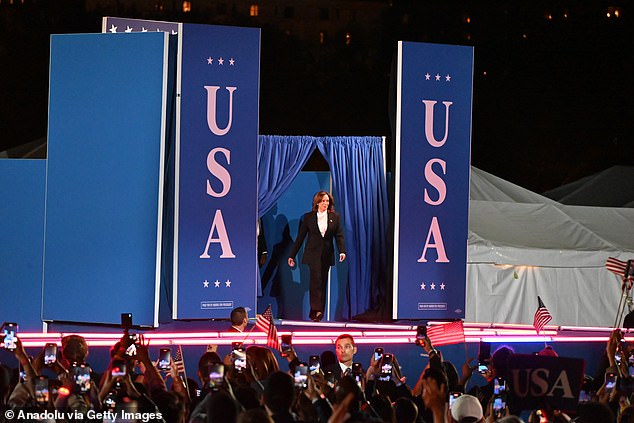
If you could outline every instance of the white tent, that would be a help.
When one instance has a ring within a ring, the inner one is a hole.
[[[634,207],[634,166],[624,166],[616,165],[595,174],[594,174],[545,192],[544,195],[563,204],[574,205],[599,206],[630,207]]]
[[[541,297],[553,317],[550,324],[564,326],[613,326],[621,294],[620,278],[607,270],[604,264],[609,256],[624,261],[634,258],[634,209],[578,206],[566,206],[472,167],[471,179],[467,277],[466,321],[486,323],[515,323],[532,324],[537,304],[537,296]]]

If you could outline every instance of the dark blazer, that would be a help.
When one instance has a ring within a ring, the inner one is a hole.
[[[328,224],[324,237],[320,233],[317,221],[317,212],[313,211],[303,215],[296,239],[289,253],[289,258],[294,258],[306,237],[306,243],[301,263],[311,265],[326,265],[333,266],[335,263],[333,240],[336,241],[339,253],[345,253],[345,247],[344,236],[339,214],[335,212],[328,212]]]

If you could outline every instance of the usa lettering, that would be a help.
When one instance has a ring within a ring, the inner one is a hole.
[[[445,201],[447,192],[446,185],[443,176],[447,174],[446,162],[439,158],[432,158],[425,164],[424,175],[426,181],[433,189],[424,188],[423,198],[426,203],[432,206],[439,206]],[[445,144],[449,136],[450,110],[450,106],[454,103],[449,101],[443,101],[444,109],[444,136],[439,140],[435,139],[434,116],[435,107],[438,101],[430,100],[422,100],[425,107],[425,138],[430,145],[435,148],[442,148]],[[436,250],[436,262],[449,264],[450,260],[447,256],[442,234],[441,227],[437,217],[433,216],[430,223],[422,253],[417,262],[427,263],[427,252],[431,249]]]
[[[512,369],[513,390],[518,397],[523,398],[530,395],[535,397],[544,396],[552,397],[556,395],[569,399],[575,398],[572,390],[566,370],[563,370],[551,378],[550,370],[545,368],[536,368],[534,369]],[[553,379],[555,381],[548,382]]]
[[[230,193],[232,180],[229,168],[231,161],[231,152],[228,148],[217,147],[210,150],[207,156],[206,163],[207,169],[214,179],[207,179],[205,193],[212,198],[221,198],[226,196]],[[228,94],[228,117],[226,122],[218,123],[217,115],[218,107],[218,92],[221,87],[217,86],[204,86],[207,93],[207,122],[209,130],[215,135],[221,137],[230,133],[233,117],[233,98],[237,87],[224,87]],[[199,258],[204,259],[211,259],[210,250],[211,244],[216,244],[220,247],[218,258],[225,259],[232,259],[236,257],[232,250],[230,237],[226,227],[222,210],[216,209],[210,225],[207,241]]]

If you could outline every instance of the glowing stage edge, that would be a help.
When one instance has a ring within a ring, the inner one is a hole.
[[[294,345],[332,345],[341,333],[350,333],[358,344],[410,344],[415,341],[417,326],[378,324],[338,323],[331,322],[321,323],[282,320],[274,322],[279,335],[292,334]],[[465,342],[470,343],[486,342],[495,343],[574,342],[607,342],[612,328],[598,327],[547,326],[538,334],[532,325],[464,323]],[[214,331],[204,332],[172,332],[140,331],[150,346],[187,345],[229,345],[233,342],[242,342],[247,345],[266,345],[266,334],[255,329],[250,332],[242,333]],[[48,343],[60,343],[63,336],[74,334],[82,335],[90,346],[112,346],[122,335],[121,331],[107,332],[67,332],[43,333],[23,332],[18,334],[25,347],[41,347]],[[629,329],[623,329],[627,341],[634,341],[634,333]],[[430,326],[438,323],[430,322]]]

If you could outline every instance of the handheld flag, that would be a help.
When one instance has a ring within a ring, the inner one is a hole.
[[[173,360],[176,366],[178,374],[184,374],[185,372],[185,368],[183,356],[182,349],[180,345],[177,345],[177,350],[173,357]]]
[[[430,326],[427,330],[427,335],[433,345],[438,346],[461,343],[465,343],[464,329],[462,320],[456,320],[458,321]]]
[[[622,290],[630,290],[634,281],[634,260],[622,261],[612,257],[609,257],[606,261],[605,265],[608,271],[614,273],[620,277],[622,281]]]
[[[606,261],[605,265],[607,269],[608,270],[613,273],[617,274],[619,276],[624,277],[627,266],[627,262],[622,261],[612,257],[609,257]]]
[[[538,307],[535,313],[534,318],[533,326],[534,326],[538,334],[544,328],[546,324],[552,320],[552,317],[550,313],[539,296],[538,297]]]
[[[279,349],[279,343],[278,338],[277,331],[274,325],[271,308],[271,305],[269,305],[261,316],[259,313],[256,317],[256,322],[255,326],[262,331],[267,333],[267,346],[272,348]]]

